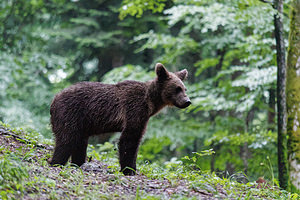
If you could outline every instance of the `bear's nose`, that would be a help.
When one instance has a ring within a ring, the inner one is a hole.
[[[183,107],[185,108],[188,107],[191,103],[190,99],[189,99],[184,103]]]

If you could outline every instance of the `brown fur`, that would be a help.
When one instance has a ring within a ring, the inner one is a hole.
[[[183,70],[175,73],[168,72],[162,64],[158,63],[156,66],[156,71],[157,77],[153,80],[148,82],[126,81],[114,85],[97,82],[82,82],[65,89],[55,96],[50,109],[52,129],[55,135],[56,143],[54,154],[50,164],[60,164],[64,165],[68,160],[71,155],[72,162],[80,166],[85,162],[87,145],[89,136],[113,132],[122,132],[119,143],[119,156],[121,169],[125,175],[134,175],[136,168],[136,159],[139,145],[146,128],[147,123],[150,117],[167,105],[174,105],[180,108],[184,108],[190,105],[190,101],[185,92],[185,87],[182,82],[187,76],[187,71]]]

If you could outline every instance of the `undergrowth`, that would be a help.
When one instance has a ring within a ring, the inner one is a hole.
[[[48,166],[48,160],[51,156],[51,151],[37,148],[35,144],[42,143],[46,143],[51,144],[51,141],[46,141],[36,132],[26,132],[14,129],[13,131],[30,141],[18,146],[14,148],[9,148],[5,145],[0,147],[0,199],[20,199],[24,198],[35,199],[72,199],[76,198],[83,199],[198,199],[205,198],[205,194],[208,198],[223,199],[289,199],[293,200],[300,199],[298,194],[292,194],[284,190],[280,190],[273,180],[272,180],[260,188],[256,182],[240,183],[237,178],[239,175],[222,178],[208,171],[202,171],[197,164],[202,156],[208,156],[214,152],[210,150],[203,152],[195,153],[190,157],[185,157],[181,159],[174,158],[164,163],[151,163],[138,156],[138,175],[135,177],[125,177],[119,170],[119,166],[116,148],[114,144],[108,143],[88,147],[88,158],[91,169],[85,168],[80,168],[67,164],[66,166],[52,167]],[[186,188],[177,192],[181,187]],[[1,137],[11,137],[1,135]],[[142,181],[147,181],[146,184]]]

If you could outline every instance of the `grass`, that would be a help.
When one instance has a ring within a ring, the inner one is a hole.
[[[14,129],[14,133],[26,138],[27,142],[21,141],[9,136],[0,134],[1,145],[0,150],[0,199],[84,199],[176,199],[203,199],[207,198],[222,199],[289,199],[293,200],[300,199],[299,194],[292,194],[272,186],[258,188],[256,182],[250,182],[245,184],[237,182],[235,177],[225,178],[221,178],[207,171],[202,171],[194,165],[201,157],[201,153],[195,154],[196,158],[190,158],[186,157],[182,159],[174,158],[167,162],[163,163],[151,163],[138,159],[138,175],[133,177],[124,176],[119,170],[119,165],[115,146],[109,143],[103,145],[89,146],[88,151],[88,157],[92,160],[80,168],[69,165],[57,167],[49,167],[48,160],[51,156],[52,152],[46,149],[36,147],[36,144],[44,143],[42,137],[35,132],[26,132]],[[50,140],[45,142],[51,144]]]

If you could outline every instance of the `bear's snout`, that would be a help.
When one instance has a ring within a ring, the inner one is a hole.
[[[182,109],[188,107],[191,103],[190,99],[188,99],[190,98],[186,96],[183,100],[182,98],[182,101],[174,104],[175,106]]]
[[[189,98],[184,104],[183,107],[185,108],[189,106],[190,104],[191,106],[191,102]]]
[[[189,106],[190,104],[191,106],[191,102],[189,98],[187,97],[186,101],[185,102],[182,106],[182,108],[185,108]]]

